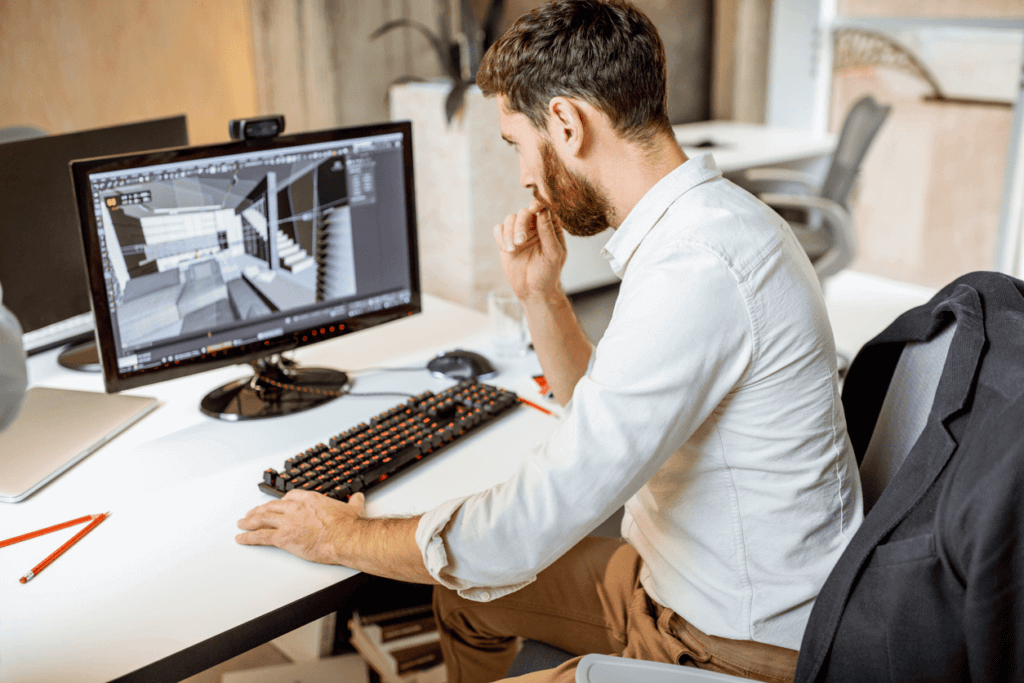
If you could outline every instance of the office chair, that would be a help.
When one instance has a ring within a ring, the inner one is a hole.
[[[47,136],[46,132],[38,128],[29,126],[13,126],[9,127],[0,128],[0,144],[9,142]]]
[[[856,238],[848,202],[862,162],[870,145],[890,112],[892,107],[879,105],[872,97],[866,96],[854,104],[846,118],[824,183],[819,187],[809,174],[793,169],[771,168],[750,169],[744,173],[744,179],[758,185],[771,183],[777,186],[800,186],[801,192],[758,192],[759,199],[786,216],[794,216],[790,224],[798,240],[808,255],[821,281],[848,266],[856,254]]]
[[[864,499],[864,511],[867,516],[892,477],[898,470],[925,427],[956,325],[949,325],[938,335],[926,342],[906,344],[894,370],[869,442],[859,467]],[[714,683],[736,682],[747,679],[678,665],[629,659],[609,655],[587,654],[581,660],[576,671],[577,683]],[[534,641],[525,641],[523,648],[514,660],[508,677],[557,666],[575,655]],[[855,365],[854,372],[871,373],[874,369]]]

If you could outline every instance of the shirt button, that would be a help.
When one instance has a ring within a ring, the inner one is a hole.
[[[482,601],[489,601],[491,598],[491,593],[487,591],[482,591],[479,595]]]

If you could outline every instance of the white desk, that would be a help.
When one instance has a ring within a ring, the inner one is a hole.
[[[73,528],[0,550],[0,683],[92,682],[113,680],[178,681],[343,607],[347,596],[360,589],[360,575],[345,568],[310,564],[274,548],[245,548],[234,544],[235,523],[250,508],[269,500],[256,486],[265,467],[279,467],[285,458],[398,402],[400,398],[342,398],[300,415],[245,423],[222,423],[201,415],[197,402],[209,390],[247,371],[236,366],[131,391],[159,397],[162,407],[23,503],[0,505],[0,539],[91,513],[113,510],[113,516],[30,583],[21,586],[16,580],[73,533]],[[501,422],[370,493],[367,506],[371,515],[415,513],[507,478],[528,448],[543,439],[556,422],[523,406]],[[424,314],[302,350],[296,356],[305,364],[353,369],[422,364],[436,351],[461,346],[490,354],[484,314],[425,296]],[[846,271],[831,280],[826,295],[839,349],[851,354],[901,312],[930,298],[931,291]],[[57,365],[55,350],[30,359],[32,384],[101,391],[100,376],[67,371]],[[421,373],[388,373],[357,376],[355,391],[444,389],[449,383]],[[540,369],[532,356],[510,364],[495,358],[501,374],[492,382],[528,396],[535,390],[529,377]]]
[[[672,126],[676,136],[688,157],[695,157],[705,153],[711,153],[723,174],[742,185],[741,173],[748,169],[767,166],[793,168],[824,177],[828,161],[836,145],[836,137],[830,134],[816,135],[808,131],[729,121],[708,121]],[[563,285],[568,293],[574,293],[615,283],[619,280],[612,272],[600,252],[611,235],[611,230],[591,238],[580,238],[567,235],[568,257],[562,276]],[[697,147],[703,143],[711,146]]]
[[[16,580],[77,530],[72,528],[0,550],[0,682],[87,682],[117,680],[177,681],[343,607],[345,596],[358,589],[360,576],[348,568],[309,564],[275,548],[242,547],[235,544],[236,522],[250,509],[271,499],[256,488],[264,469],[282,466],[284,459],[403,400],[399,397],[344,397],[299,415],[233,424],[202,416],[197,406],[204,393],[247,372],[237,365],[130,391],[160,398],[160,408],[24,502],[0,506],[0,539],[109,509],[113,516],[32,581],[22,586]],[[540,370],[534,356],[505,364],[491,352],[485,332],[486,315],[427,296],[423,314],[298,351],[295,357],[306,365],[323,365],[350,370],[383,365],[423,365],[435,352],[456,347],[476,349],[492,357],[502,374],[490,382],[529,395],[537,393],[529,376]],[[368,495],[368,514],[410,514],[423,511],[446,499],[475,491],[507,478],[529,447],[540,442],[555,424],[555,419],[523,405],[487,430],[421,464]],[[356,377],[354,392],[442,390],[453,383],[422,372],[370,372]],[[102,391],[101,377],[60,369],[53,350],[30,359],[31,384]]]
[[[837,351],[852,360],[863,345],[881,332],[901,314],[930,300],[938,289],[900,282],[845,269],[827,280],[824,287],[825,299],[835,340]]]
[[[688,156],[692,157],[707,152],[712,153],[718,166],[725,175],[755,167],[774,166],[802,166],[830,157],[836,146],[836,137],[830,134],[816,135],[809,131],[730,121],[708,121],[672,126],[676,138]]]

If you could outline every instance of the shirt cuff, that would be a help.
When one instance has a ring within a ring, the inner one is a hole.
[[[471,496],[467,496],[445,502],[420,517],[415,537],[428,573],[442,585],[457,592],[459,596],[472,601],[485,602],[498,598],[516,591],[535,580],[535,576],[526,581],[511,585],[494,587],[478,586],[459,578],[451,571],[453,563],[449,559],[443,535],[461,507]]]

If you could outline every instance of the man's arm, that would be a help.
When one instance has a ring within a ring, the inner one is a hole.
[[[546,379],[558,402],[564,405],[568,402],[577,383],[585,374],[591,353],[591,346],[560,283],[560,275],[566,256],[564,237],[552,221],[550,212],[535,200],[527,207],[507,217],[504,223],[494,226],[494,237],[499,247],[504,273],[513,291],[523,304],[535,348]]]
[[[246,532],[236,536],[236,541],[243,545],[274,545],[306,560],[326,564],[338,564],[379,576],[408,582],[437,584],[436,580],[426,571],[415,537],[419,517],[370,519],[365,516],[363,494],[355,494],[347,504],[313,492],[292,490],[279,500],[269,502],[250,511],[237,525]]]

